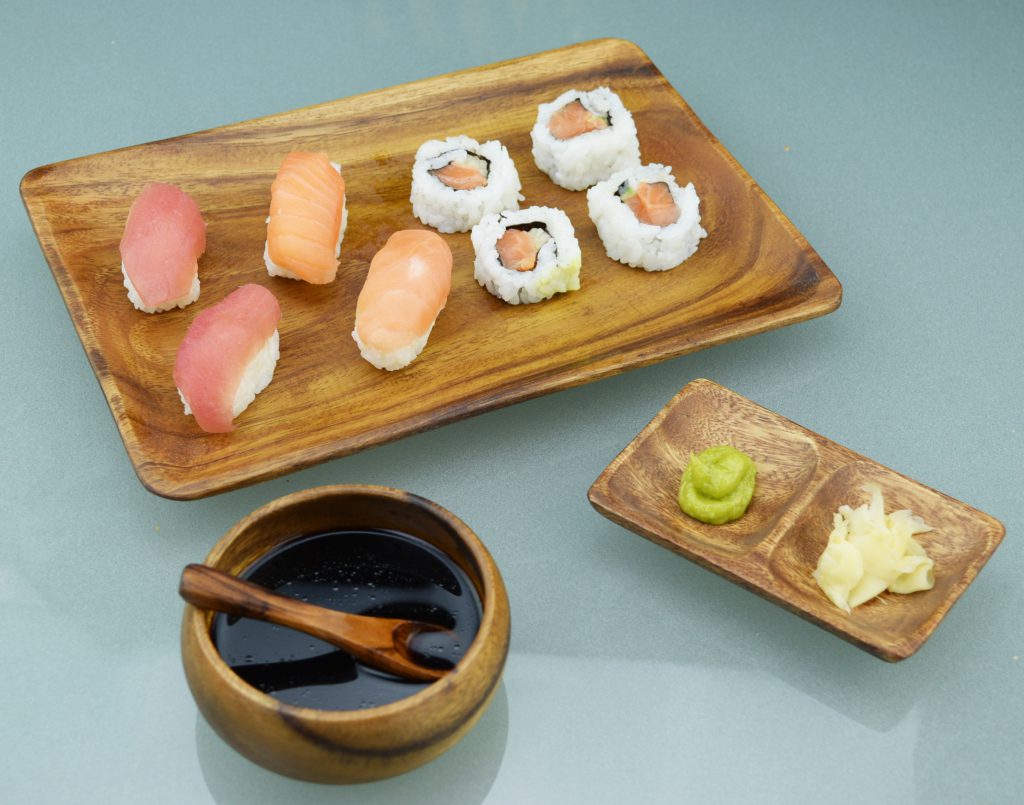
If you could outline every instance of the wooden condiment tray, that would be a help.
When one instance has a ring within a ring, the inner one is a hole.
[[[598,512],[626,528],[705,567],[890,662],[901,661],[920,648],[996,549],[1006,530],[995,518],[904,476],[792,422],[709,380],[695,380],[678,393],[600,475],[589,490],[589,501]],[[811,576],[832,528],[833,515],[843,503],[855,506],[868,500],[862,486],[868,482],[881,487],[887,510],[910,509],[935,529],[916,537],[935,562],[935,585],[931,590],[905,595],[885,593],[845,614],[828,600]],[[704,524],[682,513],[676,500],[681,476],[690,454],[718,444],[729,444],[751,456],[758,467],[755,495],[744,517],[719,526]]]

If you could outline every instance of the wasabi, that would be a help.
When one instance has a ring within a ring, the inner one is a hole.
[[[728,445],[709,447],[697,455],[691,453],[689,463],[683,474],[678,496],[678,503],[683,512],[701,522],[718,525],[738,519],[744,514],[752,498],[755,486],[756,466],[748,455]]]

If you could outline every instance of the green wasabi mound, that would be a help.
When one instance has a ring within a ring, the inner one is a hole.
[[[744,453],[728,445],[709,447],[696,455],[691,452],[689,462],[683,474],[678,496],[678,503],[684,513],[704,523],[719,525],[738,519],[744,514],[752,498],[755,486],[756,468],[751,458]]]

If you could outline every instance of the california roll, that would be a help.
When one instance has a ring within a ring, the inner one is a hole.
[[[474,275],[479,284],[496,296],[511,304],[533,303],[548,299],[558,293],[573,291],[580,289],[581,251],[571,222],[564,212],[556,208],[531,207],[520,211],[507,211],[485,216],[472,230],[471,239],[475,250]]]

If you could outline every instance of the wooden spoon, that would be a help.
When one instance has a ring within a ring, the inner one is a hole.
[[[343,649],[365,664],[401,677],[418,681],[435,681],[447,674],[447,669],[430,668],[420,664],[409,648],[410,639],[421,632],[445,631],[444,627],[423,622],[355,615],[330,609],[271,592],[262,587],[201,564],[190,564],[183,570],[178,593],[188,602],[198,607],[282,625],[316,637]]]

